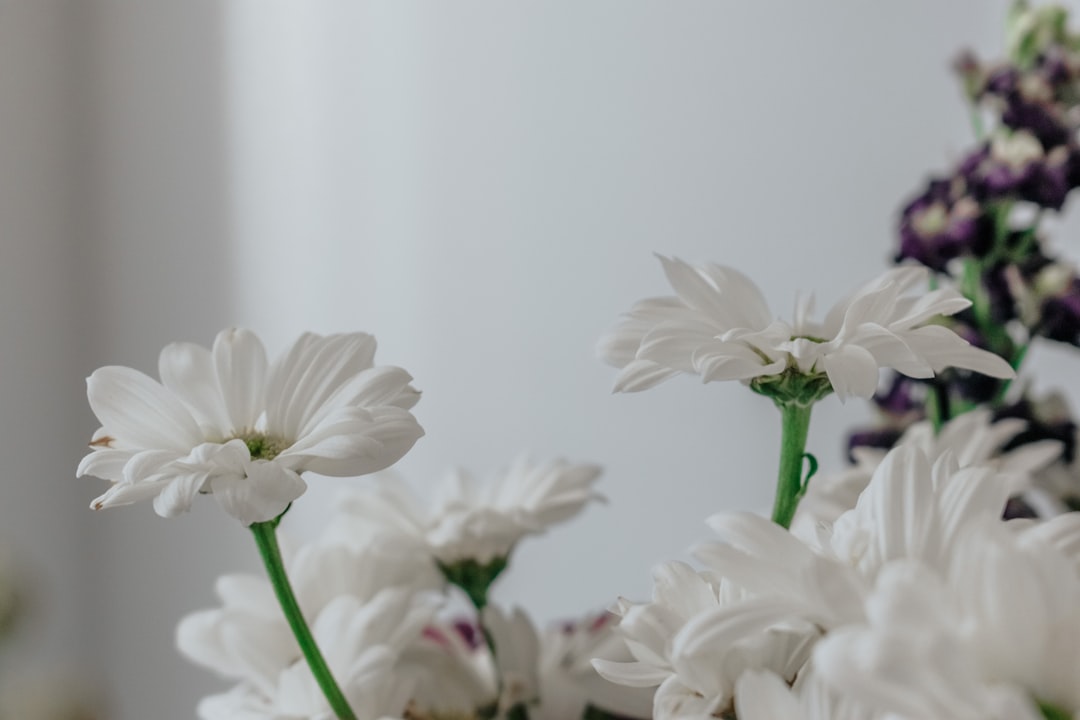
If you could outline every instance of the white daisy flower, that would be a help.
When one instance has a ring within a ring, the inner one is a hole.
[[[707,566],[704,573],[679,564],[664,565],[656,577],[653,603],[628,606],[618,631],[625,637],[636,662],[621,665],[598,662],[597,669],[609,680],[631,686],[659,685],[654,710],[657,718],[707,715],[728,710],[736,699],[734,685],[746,670],[770,670],[790,682],[803,672],[812,649],[819,639],[846,627],[865,625],[877,578],[895,563],[917,563],[943,578],[960,570],[956,548],[973,533],[986,526],[1005,528],[1000,518],[1011,489],[1011,476],[987,465],[961,469],[950,452],[932,462],[917,446],[904,444],[888,454],[855,505],[832,525],[821,527],[816,542],[809,544],[767,519],[745,513],[715,516],[709,523],[727,542],[702,545],[694,553]],[[1080,547],[1080,522],[1061,521],[1054,527],[1009,524],[1017,538],[1033,538],[1059,549]]]
[[[1062,443],[1051,440],[1028,443],[1006,452],[1002,449],[1028,427],[1026,421],[1011,417],[994,422],[991,410],[980,408],[956,417],[947,423],[936,434],[929,420],[913,424],[897,442],[896,446],[914,446],[932,463],[948,454],[954,458],[959,468],[985,467],[993,470],[996,476],[1007,480],[1008,492],[1013,495],[1029,490],[1038,476],[1061,455]],[[791,528],[792,532],[805,540],[812,542],[821,524],[831,524],[845,512],[853,508],[889,451],[862,446],[853,450],[855,465],[839,473],[815,475],[800,502]]]
[[[307,545],[287,560],[300,606],[339,686],[360,718],[398,717],[403,713],[421,678],[403,658],[433,619],[437,604],[435,596],[423,592],[423,573],[418,574],[414,558],[391,547],[374,547],[360,551],[320,542]],[[217,591],[223,605],[184,617],[177,629],[177,644],[183,656],[239,684],[228,692],[205,699],[199,706],[199,716],[205,720],[229,718],[334,718],[282,613],[268,579],[250,575],[229,575],[218,579]]]
[[[628,392],[644,390],[680,373],[699,375],[703,381],[740,380],[752,383],[758,391],[786,400],[793,399],[807,405],[833,389],[842,400],[851,395],[870,397],[877,388],[879,369],[888,367],[914,378],[928,378],[948,367],[968,369],[999,378],[1013,378],[1014,370],[1000,357],[974,347],[947,328],[933,323],[936,317],[955,314],[971,304],[954,289],[940,289],[913,296],[909,292],[927,284],[927,268],[910,266],[895,268],[858,289],[852,296],[834,306],[822,323],[812,321],[813,298],[798,304],[793,323],[775,319],[755,283],[734,269],[710,263],[698,266],[659,256],[676,296],[640,300],[615,329],[601,340],[599,348],[603,360],[620,369],[614,390]],[[787,398],[790,388],[776,386],[793,375],[802,377],[797,398]],[[805,399],[807,378],[816,382]]]
[[[884,715],[869,710],[840,695],[823,683],[818,675],[809,667],[800,672],[796,689],[772,671],[749,670],[741,675],[735,686],[735,716],[742,720],[874,720],[885,720]]]
[[[958,542],[956,561],[944,575],[922,565],[903,562],[889,564],[880,574],[876,588],[866,604],[866,622],[835,630],[815,649],[814,664],[825,680],[840,693],[902,718],[979,719],[1043,718],[1042,708],[1053,708],[1055,713],[1046,717],[1072,717],[1080,714],[1080,628],[1075,621],[1080,585],[1073,561],[1029,533],[1011,533],[1003,523],[979,528]]]
[[[618,619],[607,614],[585,622],[557,625],[540,632],[525,612],[518,608],[508,614],[494,605],[484,609],[484,623],[491,631],[497,653],[496,660],[503,683],[503,693],[499,701],[500,711],[505,712],[520,704],[526,705],[530,720],[559,720],[582,717],[588,705],[624,717],[651,717],[652,691],[619,687],[603,679],[590,663],[593,658],[604,658],[610,661],[630,658],[624,641],[610,631]]]
[[[454,470],[434,492],[434,501],[429,509],[402,483],[383,478],[372,492],[357,491],[345,497],[341,505],[342,514],[334,530],[338,539],[344,540],[354,533],[365,540],[372,536],[395,537],[446,566],[463,561],[472,561],[483,564],[506,558],[521,538],[543,532],[550,526],[573,517],[590,501],[601,498],[592,488],[602,471],[597,465],[567,463],[563,460],[535,463],[521,456],[506,470],[483,484],[462,470]]]
[[[593,665],[602,677],[614,683],[634,688],[656,688],[652,713],[658,718],[718,716],[733,709],[735,681],[748,669],[769,668],[791,681],[805,662],[817,632],[809,623],[795,623],[785,627],[777,627],[755,638],[745,638],[736,645],[715,647],[699,643],[689,628],[695,620],[724,608],[741,607],[748,596],[742,588],[727,580],[719,581],[707,573],[700,573],[684,563],[671,562],[654,569],[654,586],[652,602],[640,604],[623,602],[617,633],[624,638],[633,658],[621,660],[593,659]]]
[[[508,612],[489,604],[481,615],[497,652],[493,659],[476,625],[463,634],[457,627],[435,626],[427,629],[422,642],[407,654],[407,660],[418,669],[426,670],[411,709],[411,715],[421,718],[468,717],[481,708],[495,708],[495,717],[512,717],[515,708],[524,707],[531,720],[562,720],[582,717],[588,706],[625,718],[651,717],[652,691],[615,686],[598,675],[591,663],[591,658],[630,659],[624,640],[611,630],[618,618],[607,613],[571,623],[560,623],[540,631],[520,607]]]
[[[337,682],[359,720],[372,720],[403,716],[418,679],[404,672],[399,659],[407,644],[420,633],[433,614],[434,607],[415,602],[416,597],[400,589],[386,589],[366,604],[351,596],[337,596],[314,620],[311,630]],[[328,704],[297,646],[290,662],[281,661],[285,647],[272,645],[255,635],[251,647],[231,647],[234,653],[216,658],[216,662],[229,664],[244,674],[239,685],[225,693],[206,698],[197,706],[201,720],[233,720],[237,718],[268,720],[298,719],[307,720],[333,720],[337,717]]]
[[[420,677],[410,702],[408,717],[415,718],[473,717],[479,708],[497,707],[499,696],[496,674],[480,628],[472,620],[453,622],[438,621],[426,627],[421,637],[406,650],[401,661]]]
[[[78,475],[94,475],[113,482],[113,486],[91,504],[96,509],[128,504],[153,497],[155,510],[166,518],[187,510],[196,494],[211,492],[228,512],[246,525],[275,518],[307,488],[300,475],[307,471],[344,478],[381,470],[399,460],[424,433],[409,410],[420,396],[409,384],[412,378],[400,367],[373,367],[375,339],[363,333],[326,336],[303,334],[278,361],[270,365],[261,341],[248,330],[225,330],[218,335],[211,350],[188,342],[169,345],[160,353],[160,383],[133,369],[115,366],[100,368],[88,378],[88,402],[102,424],[78,469]]]

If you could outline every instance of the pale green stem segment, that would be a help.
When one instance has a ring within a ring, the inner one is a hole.
[[[800,500],[804,491],[803,472],[805,450],[812,408],[812,404],[804,406],[796,403],[778,404],[782,417],[781,453],[778,478],[772,518],[774,522],[785,528],[790,526]]]
[[[251,524],[251,528],[276,596],[284,612],[287,621],[314,676],[336,717],[340,720],[357,720],[354,712],[334,679],[302,613],[286,573],[276,535],[276,521]]]

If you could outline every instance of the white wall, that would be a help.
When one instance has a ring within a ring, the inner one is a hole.
[[[610,396],[613,371],[593,359],[594,340],[637,298],[667,292],[652,251],[737,265],[759,280],[778,313],[789,313],[796,289],[819,289],[823,306],[886,265],[896,208],[931,169],[943,168],[968,142],[966,116],[946,65],[965,42],[996,51],[1004,3],[786,3],[781,17],[775,3],[645,2],[429,4],[235,1],[41,3],[0,5],[0,148],[20,153],[0,164],[4,337],[0,394],[6,424],[0,447],[10,464],[1,516],[59,591],[51,651],[82,639],[121,720],[188,718],[198,697],[223,685],[179,659],[170,641],[180,615],[211,602],[214,575],[256,564],[247,535],[208,502],[187,517],[165,522],[146,505],[93,515],[83,509],[101,485],[71,478],[80,447],[93,430],[80,379],[100,364],[123,363],[154,373],[157,350],[175,338],[209,342],[218,328],[249,324],[276,350],[301,331],[369,330],[380,338],[380,360],[409,368],[425,395],[416,412],[428,434],[399,466],[419,486],[455,463],[490,472],[522,449],[605,464],[602,490],[611,500],[550,536],[524,545],[498,596],[549,620],[648,592],[648,568],[704,536],[703,517],[720,508],[765,508],[772,490],[778,423],[768,402],[735,385],[701,387],[683,378],[641,395]],[[828,400],[818,410],[810,447],[829,463],[839,459],[840,430],[867,415],[863,406]],[[317,482],[289,519],[298,533],[315,524],[332,482]]]
[[[723,508],[766,508],[771,496],[779,421],[769,403],[736,385],[702,387],[684,378],[642,395],[610,396],[613,371],[594,360],[594,341],[635,299],[668,291],[653,252],[728,262],[757,277],[780,313],[789,313],[796,290],[820,288],[825,305],[886,266],[897,205],[968,142],[967,118],[947,64],[963,42],[996,42],[1003,3],[975,7],[934,3],[788,3],[781,18],[772,4],[611,2],[576,4],[453,3],[424,7],[371,3],[234,3],[229,36],[239,272],[249,293],[238,297],[240,318],[283,342],[304,328],[372,330],[381,340],[382,358],[410,368],[425,394],[416,412],[429,433],[398,467],[422,485],[453,463],[492,470],[522,449],[601,462],[609,469],[602,488],[612,501],[544,541],[529,542],[500,591],[549,619],[606,603],[617,593],[642,595],[649,587],[647,568],[701,538],[705,514]],[[828,462],[839,458],[839,429],[865,416],[864,406],[821,405],[811,445]],[[297,509],[318,514],[311,499]]]

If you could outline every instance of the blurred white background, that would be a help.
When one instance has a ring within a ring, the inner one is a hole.
[[[425,395],[415,411],[428,434],[397,468],[420,488],[457,464],[487,475],[522,450],[605,465],[601,490],[610,500],[547,537],[524,543],[495,596],[549,621],[649,592],[649,568],[705,536],[704,517],[723,508],[765,509],[771,498],[779,420],[769,402],[734,384],[702,386],[683,377],[642,395],[610,395],[614,372],[594,359],[594,342],[637,298],[668,293],[653,252],[736,265],[758,280],[778,313],[789,314],[797,289],[818,290],[820,308],[887,266],[899,204],[970,143],[967,114],[947,65],[963,45],[997,57],[1006,1],[767,3],[641,1],[404,3],[243,0],[0,0],[0,456],[4,472],[0,532],[35,576],[39,630],[13,663],[78,669],[103,690],[116,720],[192,718],[198,698],[226,685],[178,657],[173,630],[182,614],[213,604],[212,579],[224,572],[258,567],[248,533],[208,501],[180,519],[162,520],[146,505],[95,513],[86,508],[104,484],[73,473],[96,424],[86,405],[83,378],[101,364],[126,364],[156,375],[156,353],[173,339],[210,343],[218,329],[235,324],[258,330],[274,354],[302,331],[370,331],[380,339],[379,362],[406,366]],[[829,400],[817,409],[809,447],[830,467],[840,462],[843,429],[869,417],[863,403]],[[334,484],[317,479],[286,522],[297,535],[317,527]]]

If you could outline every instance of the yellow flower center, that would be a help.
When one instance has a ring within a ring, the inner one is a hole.
[[[253,460],[272,460],[290,445],[284,439],[263,433],[251,432],[237,435],[236,438],[244,441]]]

